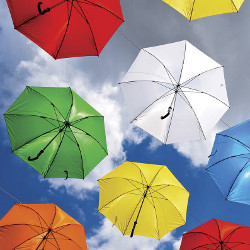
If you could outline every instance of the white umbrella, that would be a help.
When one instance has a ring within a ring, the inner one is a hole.
[[[207,135],[229,108],[225,82],[223,70],[223,66],[219,64],[185,40],[180,42],[142,49],[134,62],[120,84],[130,113],[130,119],[132,123],[143,129],[166,144],[189,140],[206,139]]]

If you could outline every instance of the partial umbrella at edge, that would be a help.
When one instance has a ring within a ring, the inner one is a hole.
[[[218,250],[232,250],[230,249],[239,250],[250,250],[250,237],[249,239],[250,231],[250,227],[248,227],[216,219],[213,219],[184,234],[182,240],[180,250],[193,250],[197,249]]]
[[[215,61],[186,41],[179,42],[142,49],[132,65],[120,83],[123,92],[130,116],[130,122],[146,131],[161,141],[165,144],[194,140],[205,139],[210,131],[217,123],[229,108],[223,66],[219,64]]]
[[[124,163],[97,181],[99,184],[99,204],[98,211],[108,218],[124,235],[138,235],[150,237],[158,239],[162,238],[164,235],[186,223],[186,215],[189,193],[173,175],[166,166],[131,162],[124,162]]]
[[[179,12],[184,16],[190,21],[200,18],[221,14],[228,13],[238,12],[240,8],[244,1],[245,0],[178,0],[180,1],[172,0],[162,0],[166,3]]]
[[[71,57],[88,56],[98,56],[106,44],[123,22],[123,18],[119,0],[36,0],[7,0],[8,5],[14,25],[14,28],[31,40],[48,53],[55,59]]]
[[[57,249],[70,250],[87,250],[84,226],[82,225],[54,204],[15,204],[9,211],[0,221],[0,243],[1,249],[14,249],[37,250],[53,250]]]
[[[4,115],[10,139],[12,151],[26,162],[46,178],[77,178],[82,179],[86,177],[90,172],[101,160],[107,156],[107,149],[104,122],[104,117],[73,91],[69,88],[53,87],[26,87],[22,93]]]
[[[250,120],[247,121],[228,129],[218,133],[216,136],[212,151],[209,157],[208,165],[206,169],[215,182],[226,199],[231,201],[236,202],[242,203],[250,205],[250,155]]]

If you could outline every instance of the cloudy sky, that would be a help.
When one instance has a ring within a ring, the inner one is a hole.
[[[110,153],[84,181],[69,179],[65,181],[60,179],[44,179],[28,165],[11,152],[10,144],[3,116],[0,117],[0,151],[1,163],[0,186],[13,195],[23,203],[44,203],[53,202],[85,226],[87,242],[89,249],[115,250],[152,249],[179,249],[182,234],[213,218],[224,220],[243,225],[250,226],[249,206],[226,201],[210,177],[204,170],[211,151],[215,133],[227,128],[223,122],[219,122],[211,132],[206,141],[194,141],[165,146],[148,134],[140,129],[132,126],[129,122],[125,102],[120,88],[118,84],[129,68],[140,51],[128,41],[127,37],[140,48],[149,47],[180,41],[187,40],[219,63],[224,66],[228,95],[231,108],[221,119],[231,126],[249,119],[250,113],[248,109],[250,89],[249,80],[250,45],[250,15],[250,2],[246,1],[238,13],[221,15],[200,19],[190,22],[180,14],[160,0],[155,1],[145,0],[122,0],[121,4],[125,21],[106,46],[99,57],[89,57],[55,60],[21,34],[14,29],[7,5],[5,1],[0,1],[0,109],[2,115],[20,94],[24,90],[25,85],[38,86],[55,86],[70,87],[105,117],[105,122],[108,148]],[[102,215],[97,212],[98,202],[98,188],[97,179],[101,177],[126,160],[131,161],[166,165],[182,184],[190,193],[186,225],[163,237],[160,241],[135,235],[132,240],[129,236],[123,236],[115,226]],[[10,209],[16,201],[0,190],[0,219]]]

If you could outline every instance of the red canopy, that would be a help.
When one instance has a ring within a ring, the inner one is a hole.
[[[184,234],[182,240],[180,250],[206,249],[215,250],[250,250],[250,227],[243,226],[215,219],[213,219]]]
[[[60,58],[84,56],[99,55],[102,50],[114,33],[123,22],[123,18],[119,0],[41,0],[44,2],[39,2],[39,0],[7,0],[8,5],[15,28],[39,46],[56,59]]]

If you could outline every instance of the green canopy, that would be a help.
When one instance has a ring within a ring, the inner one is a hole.
[[[85,178],[96,165],[108,154],[107,149],[104,125],[104,117],[74,92],[71,88],[47,87],[26,87],[23,92],[12,105],[4,115],[7,126],[11,144],[12,151],[26,162],[46,178],[77,178],[81,179]]]

